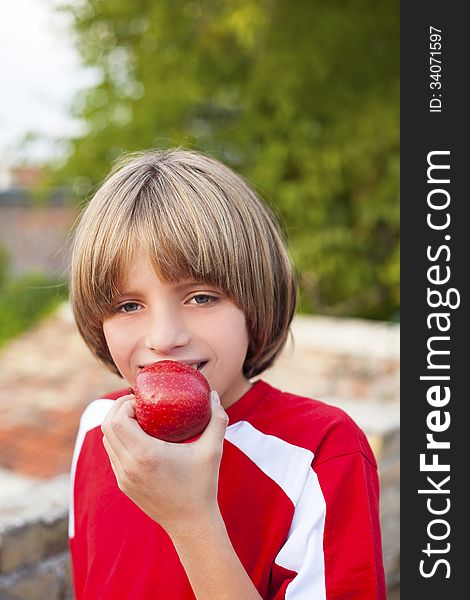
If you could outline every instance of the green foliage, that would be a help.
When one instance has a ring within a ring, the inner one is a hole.
[[[74,111],[87,127],[87,134],[71,142],[70,156],[60,177],[76,179],[78,189],[88,193],[108,171],[111,161],[124,151],[181,145],[206,151],[240,171],[275,209],[286,232],[293,257],[301,275],[302,309],[321,313],[389,319],[398,313],[399,299],[399,0],[206,0],[169,0],[128,2],[124,0],[79,0],[69,7],[83,61],[101,72],[101,82],[77,97]]]
[[[9,273],[9,255],[6,249],[2,246],[0,246],[0,292],[5,285],[7,281]]]
[[[51,312],[63,301],[67,298],[67,289],[65,285],[58,284],[41,274],[29,274],[15,280],[9,280],[0,289],[0,312],[1,316],[0,335],[0,346],[29,328]]]

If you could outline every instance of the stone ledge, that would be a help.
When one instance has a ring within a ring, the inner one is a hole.
[[[329,317],[305,315],[296,315],[292,324],[292,331],[296,345],[306,349],[337,354],[345,354],[360,357],[368,357],[373,356],[378,359],[399,360],[400,342],[400,324],[340,317]]]
[[[13,472],[7,469],[0,468],[0,507],[3,503],[7,503],[10,498],[16,499],[29,493],[38,483],[37,479]],[[2,512],[0,512],[0,528],[1,530]]]
[[[53,522],[62,516],[68,507],[69,477],[67,473],[53,478],[44,480],[27,480],[27,493],[22,493],[18,495],[11,494],[3,499],[0,504],[0,536],[12,525],[20,527],[25,523],[40,520],[44,515],[48,515],[48,522]]]
[[[64,552],[30,568],[22,568],[7,576],[0,575],[0,599],[5,600],[73,600],[72,582],[68,552]]]
[[[68,549],[67,529],[68,519],[68,508],[69,478],[62,475],[53,479],[39,482],[35,485],[31,484],[26,495],[22,494],[18,496],[12,495],[4,499],[0,505],[0,575],[10,574],[17,570],[34,565]]]

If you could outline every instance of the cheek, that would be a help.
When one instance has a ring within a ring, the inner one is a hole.
[[[124,342],[123,337],[122,330],[118,327],[111,321],[105,321],[103,324],[103,332],[111,355],[113,359],[119,368],[119,363],[124,352],[126,346]]]
[[[248,348],[249,342],[249,336],[246,323],[246,320],[243,313],[239,318],[235,320],[232,326],[232,334],[231,338],[234,340],[233,349],[236,354],[242,357],[244,361]]]
[[[217,349],[220,359],[223,355],[227,360],[237,362],[244,361],[248,347],[249,341],[249,336],[244,313],[235,307],[231,307],[231,309],[220,315],[219,318],[206,324],[205,334],[212,342],[213,347]]]
[[[109,321],[104,321],[102,327],[104,336],[109,348],[113,345],[114,329],[111,322]]]

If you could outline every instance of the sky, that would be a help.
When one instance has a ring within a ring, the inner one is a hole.
[[[13,164],[21,160],[38,163],[59,156],[60,149],[53,140],[79,132],[79,124],[70,116],[70,107],[75,94],[80,90],[92,85],[97,75],[81,65],[79,55],[74,46],[69,17],[54,10],[61,0],[0,0],[0,163]],[[21,141],[30,131],[46,139],[31,144],[21,145]]]

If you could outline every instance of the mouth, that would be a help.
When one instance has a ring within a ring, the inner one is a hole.
[[[200,371],[206,366],[209,361],[207,360],[199,361],[195,361],[179,360],[181,361],[176,361],[174,362],[179,362],[183,364],[185,364],[199,371]],[[145,364],[147,365],[139,365],[139,371],[149,365]]]
[[[200,371],[207,365],[208,361],[200,361],[202,362],[191,364],[190,367],[191,365],[194,369],[195,368]]]

